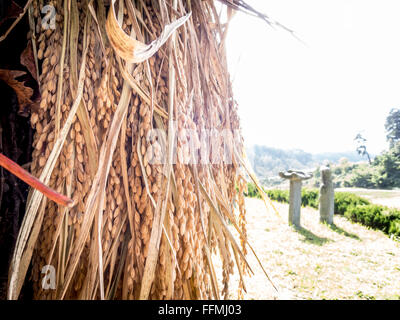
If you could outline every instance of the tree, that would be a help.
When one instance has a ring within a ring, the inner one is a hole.
[[[366,188],[371,189],[376,188],[376,186],[372,180],[374,175],[375,168],[364,163],[365,164],[359,164],[353,171],[350,177],[349,181],[352,187]]]
[[[362,133],[358,133],[355,138],[354,140],[356,141],[357,145],[357,149],[356,149],[359,155],[363,156],[367,156],[369,164],[371,164],[371,161],[369,153],[367,151],[366,144],[365,144],[367,140],[360,134]]]
[[[390,144],[390,148],[393,148],[396,143],[400,141],[400,109],[392,108],[389,114],[389,115],[386,120],[385,125],[386,134],[387,139]]]
[[[376,184],[379,188],[400,188],[400,142],[399,142],[388,151],[383,153],[376,158],[374,165],[377,169],[376,175],[373,179]]]

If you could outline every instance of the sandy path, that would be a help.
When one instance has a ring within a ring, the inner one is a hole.
[[[279,219],[270,208],[268,212],[262,201],[257,199],[246,199],[249,241],[253,246],[269,275],[279,290],[279,294],[275,291],[263,273],[252,253],[248,252],[248,260],[255,273],[252,277],[246,277],[247,294],[244,299],[400,299],[400,243],[390,239],[385,235],[378,231],[369,230],[363,226],[352,223],[342,216],[335,215],[334,220],[336,227],[330,228],[326,225],[319,223],[318,211],[308,208],[302,208],[302,214],[301,221],[303,229],[297,231],[287,225],[287,217],[288,205],[274,202],[275,206],[281,214]],[[237,299],[237,290],[238,277],[237,272],[231,279],[231,299]]]

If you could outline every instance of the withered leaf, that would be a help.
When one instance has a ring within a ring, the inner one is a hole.
[[[18,101],[19,105],[19,113],[25,113],[25,108],[32,104],[31,98],[33,93],[33,89],[25,86],[23,82],[17,80],[15,79],[19,77],[26,74],[26,72],[18,70],[10,70],[0,69],[0,79],[2,80],[14,90],[17,96]]]
[[[20,59],[20,63],[27,68],[30,73],[34,79],[38,82],[36,70],[35,61],[33,52],[32,48],[32,44],[31,40],[29,40],[26,47],[22,53],[21,54]]]

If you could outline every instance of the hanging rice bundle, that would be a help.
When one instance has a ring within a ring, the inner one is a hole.
[[[76,204],[73,208],[61,206],[44,198],[40,192],[33,189],[29,195],[25,218],[18,238],[10,271],[8,299],[17,299],[31,263],[35,299],[216,299],[229,297],[229,276],[236,270],[240,273],[239,298],[244,287],[242,276],[250,270],[245,258],[247,245],[244,194],[246,183],[241,170],[246,166],[241,158],[243,148],[237,113],[227,68],[224,42],[233,8],[223,6],[225,21],[220,21],[220,16],[213,1],[87,0],[64,0],[52,1],[34,0],[29,11],[32,39],[36,39],[41,99],[39,108],[31,113],[31,123],[36,131],[31,172],[50,187],[74,200]],[[212,258],[216,253],[221,257],[223,268],[222,287],[218,282]],[[55,15],[43,17],[40,13],[46,4],[54,9]],[[229,221],[240,235],[237,242],[227,226]],[[47,285],[45,275],[55,272],[55,281]]]

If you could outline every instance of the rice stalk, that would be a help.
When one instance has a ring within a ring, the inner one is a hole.
[[[213,299],[228,298],[230,274],[237,268],[240,276],[239,298],[245,290],[245,277],[252,270],[246,259],[247,247],[256,254],[248,242],[244,201],[245,182],[241,170],[251,171],[237,150],[243,150],[239,121],[228,74],[224,43],[232,13],[232,6],[245,8],[242,2],[233,1],[227,9],[227,21],[221,21],[213,1],[151,0],[88,1],[84,0],[55,0],[57,26],[55,30],[42,30],[40,12],[43,2],[34,0],[32,5],[38,44],[37,54],[41,95],[40,108],[31,114],[31,123],[35,130],[33,158],[31,172],[57,191],[69,195],[78,205],[65,209],[47,201],[35,191],[31,192],[24,221],[19,235],[10,273],[9,299],[17,299],[31,262],[35,299]],[[56,290],[46,290],[41,285],[43,265],[53,265],[56,271]],[[212,254],[218,252],[223,261],[223,287],[218,285]],[[239,135],[238,139],[225,138],[221,135],[207,133],[216,131]],[[236,239],[228,226],[230,221],[240,236]],[[214,158],[225,159],[221,162],[214,162]]]

